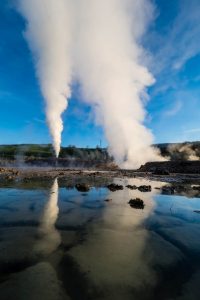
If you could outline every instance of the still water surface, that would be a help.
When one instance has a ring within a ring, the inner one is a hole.
[[[69,299],[82,300],[89,299],[124,300],[135,299],[139,300],[162,299],[193,300],[200,299],[200,214],[193,212],[200,209],[200,199],[182,196],[162,195],[157,187],[162,187],[165,183],[155,182],[134,178],[114,181],[124,185],[124,189],[116,192],[111,192],[106,188],[93,188],[87,193],[80,193],[74,188],[59,187],[56,178],[52,184],[51,188],[41,187],[28,188],[0,187],[0,300],[31,300],[42,299],[46,300]],[[131,190],[125,187],[128,184],[149,184],[153,187],[151,192],[143,193],[137,190]],[[131,208],[128,203],[129,199],[139,197],[144,200],[145,206],[143,210]]]

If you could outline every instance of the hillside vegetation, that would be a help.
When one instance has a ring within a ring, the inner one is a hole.
[[[0,157],[3,158],[7,158],[14,159],[18,156],[32,157],[41,158],[49,158],[54,157],[54,152],[52,146],[49,144],[45,145],[29,144],[23,144],[19,145],[0,145]],[[67,147],[61,147],[59,158],[66,158],[70,157],[79,158],[85,158],[89,157],[94,158],[107,158],[108,155],[106,149],[94,148],[78,148],[74,146],[69,146]]]
[[[55,160],[54,152],[51,144],[42,145],[34,144],[22,144],[20,145],[0,145],[0,161],[18,161],[23,159],[25,163],[33,161],[43,161],[47,162],[50,161]],[[69,146],[67,147],[61,147],[61,149],[59,157],[59,161],[64,162],[64,161],[95,162],[102,162],[106,163],[109,162],[113,162],[113,158],[108,154],[107,148],[78,148],[74,146]],[[195,142],[175,143],[158,144],[153,146],[159,148],[162,156],[172,161],[200,160],[200,142],[199,141]]]

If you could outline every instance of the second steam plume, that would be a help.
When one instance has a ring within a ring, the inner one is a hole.
[[[151,146],[153,139],[152,133],[143,125],[145,117],[144,102],[147,97],[146,88],[154,83],[154,78],[143,63],[144,51],[141,45],[141,39],[152,17],[153,9],[150,0],[59,0],[20,0],[20,10],[27,20],[26,36],[35,57],[37,75],[40,83],[42,93],[46,102],[46,115],[52,138],[56,156],[60,153],[61,135],[63,127],[61,116],[63,112],[67,107],[67,100],[71,96],[70,86],[72,79],[77,81],[81,88],[83,98],[94,108],[97,123],[104,128],[109,147],[109,152],[120,166],[128,168],[135,168],[146,162],[160,159],[158,154]]]

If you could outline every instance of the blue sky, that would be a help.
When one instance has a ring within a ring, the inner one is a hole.
[[[143,44],[148,54],[148,65],[156,80],[155,84],[148,90],[150,98],[146,106],[147,112],[145,123],[152,131],[155,137],[155,143],[200,140],[200,22],[200,0],[155,0],[155,18],[143,40]],[[51,141],[45,121],[44,104],[35,74],[32,56],[23,35],[25,24],[23,20],[14,8],[15,1],[1,0],[0,5],[0,101],[0,144],[25,143],[50,143]],[[101,140],[104,146],[106,143],[102,129],[96,126],[91,108],[82,102],[75,89],[69,104],[68,109],[63,116],[64,124],[63,145],[96,146]]]

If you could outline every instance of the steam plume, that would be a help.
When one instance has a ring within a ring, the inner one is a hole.
[[[182,144],[172,144],[167,147],[167,151],[168,151],[170,155],[172,160],[189,160],[191,161],[200,160],[200,151],[198,146],[193,143],[184,143]]]
[[[158,160],[159,156],[151,146],[153,139],[151,132],[144,126],[145,111],[143,102],[147,99],[146,88],[154,83],[154,78],[143,64],[145,55],[141,45],[141,38],[151,20],[153,10],[149,0],[50,0],[21,0],[22,11],[28,22],[27,37],[36,58],[37,66],[37,72],[46,104],[47,119],[53,139],[56,156],[59,152],[61,139],[62,125],[61,115],[67,105],[65,98],[70,98],[71,61],[73,64],[73,70],[76,80],[80,83],[84,97],[94,108],[98,123],[104,128],[110,152],[121,167],[135,168],[148,161]],[[70,18],[75,20],[72,26]]]
[[[40,83],[41,90],[46,102],[46,116],[53,142],[53,144],[56,156],[59,154],[61,141],[61,134],[63,129],[63,125],[61,115],[67,107],[67,102],[66,98],[69,98],[71,94],[70,88],[71,72],[71,65],[70,48],[71,42],[70,38],[71,34],[70,25],[70,15],[71,17],[69,0],[20,0],[20,10],[27,20],[27,27],[26,36],[35,58],[37,75]]]
[[[137,167],[149,160],[158,160],[159,156],[151,146],[153,139],[151,132],[143,125],[145,114],[143,103],[147,96],[145,91],[146,87],[154,83],[154,78],[143,65],[144,53],[140,43],[141,38],[152,16],[152,8],[150,1],[144,0],[83,0],[76,0],[78,19],[79,20],[75,51],[75,73],[82,86],[83,95],[95,109],[97,120],[104,128],[109,147],[110,152],[120,166],[128,168]]]

